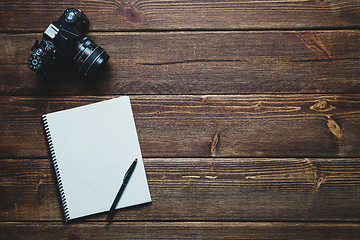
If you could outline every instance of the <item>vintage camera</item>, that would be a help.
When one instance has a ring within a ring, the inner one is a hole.
[[[97,45],[87,37],[83,36],[83,34],[89,26],[89,22],[86,16],[79,9],[69,8],[61,15],[58,21],[52,22],[44,32],[42,41],[39,43],[37,39],[35,43],[31,49],[32,53],[28,60],[28,67],[35,72],[46,74],[51,69],[54,64],[60,60],[67,62],[71,62],[77,69],[81,75],[87,78],[91,78],[108,60],[109,56],[104,49]]]

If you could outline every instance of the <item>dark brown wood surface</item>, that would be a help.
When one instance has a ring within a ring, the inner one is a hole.
[[[114,219],[120,221],[255,221],[360,221],[358,205],[360,194],[358,187],[360,183],[360,167],[358,158],[348,159],[325,159],[299,158],[293,159],[256,158],[145,158],[146,171],[153,203],[118,211]],[[1,199],[2,205],[0,209],[0,221],[63,221],[63,215],[59,206],[60,202],[53,170],[49,159],[3,159],[0,173],[2,178],[1,185],[2,194]],[[104,213],[81,220],[77,222],[94,221],[104,221]]]
[[[108,71],[90,83],[79,80],[75,72],[73,77],[68,72],[60,71],[46,78],[41,78],[33,74],[26,65],[30,46],[37,39],[41,39],[41,34],[0,34],[0,41],[4,43],[6,55],[0,55],[0,71],[2,94],[21,95],[82,95],[131,94],[221,94],[290,92],[295,93],[337,93],[342,92],[351,93],[360,91],[359,77],[360,73],[360,30],[329,31],[275,31],[225,32],[169,32],[99,33],[90,36],[98,45],[105,46],[111,57],[109,61]]]
[[[360,230],[360,0],[218,1],[188,0],[164,1],[101,1],[17,1],[3,0],[0,6],[0,239],[223,239],[358,239]],[[117,211],[113,223],[107,226],[104,213],[65,223],[56,181],[41,122],[41,115],[47,113],[109,99],[122,95],[130,95],[153,203]],[[46,27],[68,7],[80,7],[91,21],[89,36],[112,56],[104,72],[91,81],[80,80],[74,70],[58,70],[46,77],[39,77],[25,66],[34,40],[40,40]]]
[[[360,94],[324,95],[310,94],[302,95],[217,95],[189,96],[182,95],[168,96],[132,96],[131,100],[138,133],[144,157],[207,157],[211,156],[232,157],[265,157],[269,156],[280,157],[355,157],[360,155]],[[3,157],[48,157],[48,152],[42,122],[40,116],[48,112],[52,112],[79,106],[111,98],[115,96],[99,97],[15,97],[1,96],[0,101],[3,110],[0,119],[2,123],[2,133],[0,139],[3,143],[0,147]]]
[[[358,0],[276,0],[271,1],[265,0],[242,0],[228,1],[214,0],[210,1],[204,0],[189,1],[185,0],[166,1],[154,0],[149,1],[141,0],[118,0],[114,1],[96,0],[77,1],[73,0],[56,1],[52,0],[46,1],[37,0],[27,1],[15,1],[5,0],[1,2],[2,12],[0,30],[5,31],[37,31],[42,30],[68,7],[80,7],[91,21],[92,30],[103,31],[134,30],[155,30],[192,29],[196,30],[209,29],[213,30],[222,29],[266,29],[270,28],[279,29],[322,28],[347,28],[360,26],[360,6]]]
[[[151,222],[138,223],[140,222],[116,222],[110,227],[106,226],[106,223],[92,222],[84,224],[70,224],[33,222],[31,223],[25,222],[23,223],[6,223],[0,226],[0,237],[15,239],[23,239],[24,234],[30,240],[46,239],[51,240],[65,239],[70,240],[93,239],[211,239],[217,240],[222,239],[272,239],[276,240],[281,239],[338,239],[357,240],[360,233],[358,223],[294,223],[274,222],[270,223],[258,222],[245,223],[241,222]]]
[[[29,223],[26,222],[22,223],[6,223],[0,226],[0,237],[15,239],[22,239],[25,234],[27,239],[31,240],[46,239],[51,240],[66,239],[70,240],[93,239],[163,239],[179,239],[240,239],[316,239],[320,240],[327,239],[340,239],[357,240],[360,233],[359,230],[360,225],[356,223],[294,223],[274,222],[270,223],[256,222],[247,223],[239,222],[149,222],[142,223],[136,222],[116,222],[110,228],[104,223],[92,223],[67,225],[59,223],[49,223],[37,222]]]

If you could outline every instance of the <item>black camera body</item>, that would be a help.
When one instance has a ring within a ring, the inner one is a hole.
[[[83,35],[89,26],[89,22],[86,16],[79,9],[69,8],[61,15],[58,21],[53,21],[43,33],[43,38],[39,44],[37,39],[34,45],[31,49],[32,53],[28,60],[28,65],[31,70],[38,73],[47,74],[55,63],[61,59],[71,63],[77,68],[81,75],[87,78],[91,78],[99,69],[102,66],[108,61],[109,57],[105,50]]]

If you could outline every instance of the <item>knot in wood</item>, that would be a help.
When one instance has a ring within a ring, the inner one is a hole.
[[[69,240],[81,240],[81,237],[76,234],[72,233],[68,235],[67,238]]]
[[[139,12],[133,6],[129,5],[125,7],[123,11],[125,16],[128,21],[132,23],[137,24],[141,22],[141,16]]]
[[[336,107],[333,106],[329,104],[327,100],[325,99],[321,99],[319,100],[315,103],[315,104],[310,107],[310,109],[316,111],[321,112],[325,112],[330,111],[336,108]]]

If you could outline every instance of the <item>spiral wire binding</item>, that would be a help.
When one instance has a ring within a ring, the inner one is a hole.
[[[68,221],[70,218],[69,210],[68,209],[64,191],[60,174],[59,168],[57,162],[55,151],[52,141],[51,135],[46,116],[42,116],[45,132],[47,139],[50,151],[51,156],[53,161],[53,164],[55,171],[58,183],[60,194],[64,211],[66,221]]]

